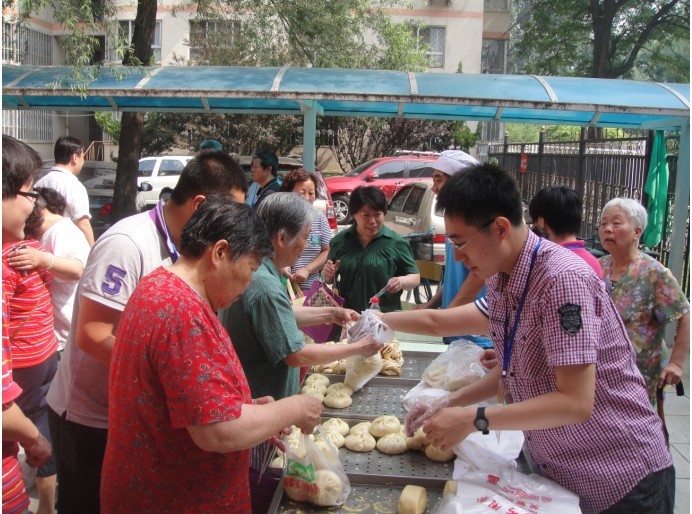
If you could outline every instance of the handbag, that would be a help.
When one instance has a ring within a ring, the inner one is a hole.
[[[325,283],[318,279],[313,282],[311,289],[304,295],[304,306],[317,307],[342,307],[345,301],[342,297],[336,295]],[[325,324],[303,327],[301,329],[304,333],[310,337],[317,343],[323,343],[330,340],[333,332],[341,330],[341,325],[334,323]]]
[[[287,289],[292,305],[296,306],[300,306],[304,305],[305,300],[305,296],[301,288],[297,285],[290,279],[286,279],[286,285]]]

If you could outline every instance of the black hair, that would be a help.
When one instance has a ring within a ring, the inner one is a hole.
[[[166,194],[168,194],[170,199],[170,195],[172,194],[173,190],[171,187],[167,187],[167,186],[162,188],[159,194],[159,199],[160,199]]]
[[[251,207],[235,202],[230,196],[212,195],[202,202],[182,229],[180,253],[186,257],[197,258],[201,256],[209,246],[221,240],[227,240],[234,260],[246,255],[253,255],[259,258],[273,255],[273,246],[263,222]]]
[[[380,211],[386,214],[387,210],[387,202],[385,194],[378,188],[374,186],[360,186],[355,188],[351,194],[349,205],[349,209],[352,214],[354,214],[361,210],[365,205],[376,211]]]
[[[582,199],[578,192],[564,185],[546,187],[537,193],[529,204],[529,214],[534,221],[542,217],[549,228],[558,235],[577,234],[581,228],[582,216]]]
[[[7,199],[15,197],[22,187],[32,184],[36,173],[40,169],[42,164],[42,160],[37,152],[25,143],[10,136],[2,135],[2,198]]]
[[[444,209],[445,215],[461,218],[466,224],[474,226],[479,229],[487,225],[489,221],[499,216],[507,218],[514,227],[523,224],[523,210],[521,196],[514,179],[509,173],[495,165],[489,164],[483,164],[468,169],[465,173],[460,173],[450,177],[441,189],[438,195],[437,202],[438,209]]]
[[[72,155],[84,153],[84,147],[82,141],[77,138],[69,136],[65,136],[57,139],[54,148],[54,158],[56,164],[66,164],[70,162]]]
[[[64,196],[54,189],[40,187],[33,190],[40,195],[39,201],[42,200],[41,204],[50,212],[62,216],[66,208],[66,200]]]
[[[271,167],[272,176],[276,177],[278,173],[279,162],[276,153],[269,151],[258,151],[253,155],[253,159],[255,158],[259,159],[261,164],[262,168],[266,168]]]
[[[206,150],[198,152],[185,166],[176,185],[171,194],[171,200],[178,205],[182,205],[188,200],[198,195],[227,194],[233,189],[237,189],[246,193],[248,189],[247,180],[239,164],[227,154],[221,151]]]

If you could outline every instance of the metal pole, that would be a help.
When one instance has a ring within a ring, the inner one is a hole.
[[[689,120],[681,127],[680,140],[674,203],[672,207],[672,215],[673,219],[671,241],[671,248],[668,265],[669,268],[680,284],[684,283],[682,277],[685,234],[690,194],[690,124]]]
[[[306,171],[315,171],[316,143],[316,114],[317,116],[316,102],[312,100],[310,101],[304,101],[301,105],[301,109],[303,113],[304,124],[303,139],[303,166]]]

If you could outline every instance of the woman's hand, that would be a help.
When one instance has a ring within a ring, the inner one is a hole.
[[[344,325],[348,323],[356,322],[360,318],[360,314],[353,310],[340,307],[335,307],[333,314],[333,323]]]
[[[40,267],[43,268],[49,268],[52,262],[52,254],[37,249],[32,247],[25,247],[11,253],[7,259],[8,265],[20,271],[30,271]]]
[[[657,387],[660,389],[666,385],[676,385],[680,383],[683,371],[681,367],[677,363],[669,362],[663,369],[660,374]]]
[[[476,413],[476,409],[472,407],[448,407],[440,410],[429,419],[423,423],[423,429],[426,434],[428,441],[443,450],[448,450],[456,446],[468,436],[476,430],[474,423]]]
[[[405,285],[401,277],[391,277],[387,283],[387,293],[395,293],[399,292],[403,290]]]
[[[323,409],[322,402],[317,398],[307,395],[298,394],[291,397],[297,404],[296,413],[299,415],[294,424],[305,434],[312,434],[315,428],[320,422]]]
[[[359,355],[365,357],[369,357],[377,353],[384,347],[384,343],[379,343],[374,340],[372,336],[367,336],[355,343],[352,343],[360,346],[359,351]]]
[[[304,283],[307,279],[310,274],[310,272],[306,269],[308,268],[300,268],[292,275],[291,279],[295,282],[300,283]]]
[[[485,349],[480,357],[480,362],[483,367],[489,370],[497,366],[498,362],[496,355],[495,349]]]
[[[289,266],[284,267],[279,269],[280,274],[285,276],[293,280],[293,277],[291,271],[291,267]]]
[[[52,448],[50,442],[42,435],[40,433],[37,439],[31,446],[25,446],[24,448],[26,455],[26,463],[33,467],[39,467],[45,463],[48,460],[52,453]]]
[[[331,284],[334,280],[336,274],[338,270],[341,261],[337,259],[336,262],[329,260],[325,263],[323,270],[324,277],[324,281]]]

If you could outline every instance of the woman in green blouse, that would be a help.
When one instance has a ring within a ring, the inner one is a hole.
[[[380,298],[380,307],[383,312],[390,312],[401,308],[401,291],[411,289],[419,285],[420,276],[408,242],[382,224],[387,208],[386,197],[381,190],[373,186],[357,187],[351,194],[350,207],[353,213],[353,225],[335,236],[331,242],[327,261],[323,269],[325,281],[330,284],[334,282],[339,294],[345,299],[344,307],[360,311],[368,308],[371,297],[386,286],[388,291]]]

